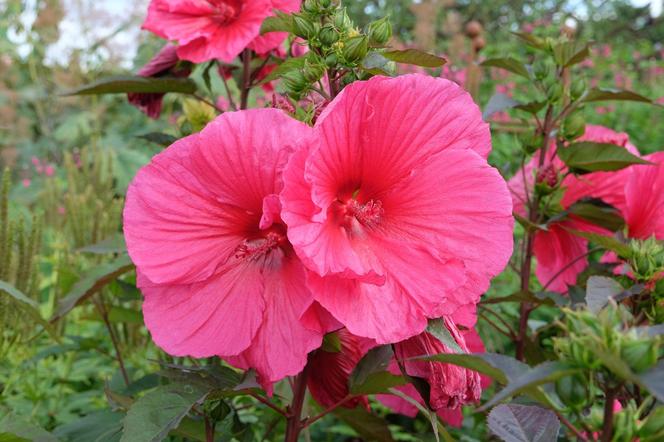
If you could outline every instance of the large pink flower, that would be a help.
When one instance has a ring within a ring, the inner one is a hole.
[[[294,1],[260,0],[152,0],[149,6],[147,17],[142,27],[161,37],[178,43],[177,53],[180,58],[198,63],[214,59],[220,59],[229,63],[241,52],[250,45],[261,51],[281,39],[274,47],[284,40],[269,34],[259,38],[259,33],[262,22],[273,13],[274,3],[291,5]]]
[[[399,343],[395,344],[395,356],[402,365],[408,375],[418,377],[426,380],[430,387],[429,404],[442,420],[453,426],[461,426],[462,420],[461,405],[479,401],[481,390],[490,384],[490,379],[481,376],[476,372],[450,364],[417,360],[416,357],[422,356],[456,352],[429,333],[422,334]],[[471,329],[462,333],[448,317],[442,320],[461,350],[465,352],[480,353],[485,351],[481,339],[475,330]],[[378,400],[398,413],[413,417],[417,414],[417,407],[397,396],[382,394],[377,396]],[[422,398],[418,391],[411,384],[396,388],[424,405]],[[395,360],[390,367],[390,371],[395,374],[402,374]]]
[[[317,144],[293,156],[285,172],[286,184],[282,193],[283,218],[289,227],[289,238],[306,266],[313,270],[308,281],[319,302],[354,335],[375,339],[379,343],[397,342],[421,333],[427,325],[427,318],[449,314],[476,302],[489,285],[489,280],[503,269],[512,252],[512,222],[510,197],[503,178],[485,161],[491,147],[489,129],[469,95],[454,83],[421,75],[408,75],[392,79],[377,77],[350,85],[326,107],[315,126]]]
[[[256,37],[248,46],[252,50],[261,55],[265,54],[272,50],[277,49],[284,41],[289,34],[285,32],[270,32]],[[271,0],[272,8],[273,12],[276,10],[289,13],[300,11],[301,0]]]
[[[314,301],[305,283],[305,269],[286,238],[286,226],[281,222],[278,194],[283,187],[282,172],[288,158],[302,139],[310,135],[309,128],[273,108],[222,114],[200,132],[180,140],[158,155],[138,173],[128,190],[124,216],[124,230],[129,253],[138,270],[140,287],[145,297],[143,307],[145,322],[155,342],[171,355],[205,357],[218,355],[243,368],[255,368],[264,384],[298,373],[305,365],[308,352],[320,346],[323,332],[315,327],[306,328],[299,319]]]
[[[548,285],[547,289],[559,292],[567,292],[567,284],[575,284],[578,275],[587,267],[587,240],[570,233],[569,229],[609,234],[606,230],[577,218],[572,217],[563,221],[551,223],[546,231],[538,231],[535,236],[534,253],[537,260],[536,276],[542,285]],[[624,186],[629,173],[629,168],[614,172],[596,172],[578,176],[570,175],[565,178],[560,186],[565,190],[560,204],[565,210],[582,198],[598,198],[622,211],[625,206],[625,197]],[[552,185],[566,170],[565,164],[553,152],[551,147],[542,163],[543,167],[539,168],[540,152],[536,152],[530,162],[522,169],[518,171],[508,184],[513,196],[514,212],[525,217],[527,200],[526,189],[531,193],[536,181],[547,181]],[[606,127],[587,125],[585,135],[578,140],[620,145],[638,156],[638,150],[629,142],[627,134],[614,132]]]
[[[644,157],[655,165],[634,166],[627,180],[625,191],[626,200],[624,215],[630,238],[646,239],[652,236],[659,240],[664,240],[664,152],[658,152]]]

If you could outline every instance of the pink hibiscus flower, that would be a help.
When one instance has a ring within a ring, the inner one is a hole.
[[[286,227],[281,220],[278,194],[283,187],[282,172],[289,156],[311,131],[307,126],[274,109],[262,109],[223,114],[205,127],[201,132],[179,140],[141,169],[129,187],[124,213],[124,230],[129,253],[138,270],[138,284],[145,297],[143,308],[145,322],[156,344],[172,355],[200,357],[220,356],[238,367],[256,369],[264,385],[301,371],[307,361],[307,353],[321,345],[323,330],[304,326],[299,319],[314,300],[305,283],[305,269],[286,238]]]
[[[512,230],[511,201],[505,182],[496,170],[488,165],[485,159],[491,149],[489,129],[469,94],[452,82],[420,75],[408,75],[395,78],[376,77],[350,85],[326,107],[315,126],[317,144],[295,154],[284,173],[286,183],[281,196],[284,220],[289,227],[288,236],[305,265],[313,271],[308,279],[318,302],[355,335],[374,339],[380,344],[400,341],[421,333],[427,325],[427,318],[442,316],[475,303],[488,287],[490,279],[503,269],[512,252]]]
[[[263,21],[273,13],[274,5],[293,4],[295,1],[279,0],[152,0],[148,9],[148,15],[142,27],[161,37],[178,43],[177,54],[179,58],[197,63],[215,59],[230,62],[251,44],[255,50],[263,51],[272,44],[279,45],[284,38],[269,35],[259,36],[260,27]]]
[[[176,69],[176,66],[180,60],[177,55],[177,47],[169,43],[162,48],[150,61],[137,72],[137,76],[148,77],[159,77],[169,75],[177,77],[187,77],[190,73],[190,67],[185,67]],[[127,96],[129,102],[151,118],[156,119],[160,116],[162,107],[163,98],[165,94],[161,93],[129,93]]]
[[[587,266],[588,262],[586,255],[588,241],[573,234],[568,229],[608,234],[607,230],[589,223],[579,218],[572,217],[563,221],[550,223],[547,231],[539,231],[535,234],[534,253],[537,260],[536,275],[540,283],[550,290],[563,293],[567,291],[567,285],[575,284],[577,277]],[[630,168],[614,172],[594,172],[577,177],[573,175],[567,176],[561,185],[565,192],[561,201],[562,208],[566,209],[582,198],[597,198],[621,210],[625,207],[625,194],[624,187]],[[539,151],[534,154],[530,162],[507,183],[513,196],[514,212],[522,216],[526,217],[526,188],[531,191],[536,180],[547,181],[551,184],[555,184],[559,176],[565,172],[566,168],[563,162],[549,149],[543,167],[537,171],[540,155]],[[619,145],[638,156],[638,150],[629,141],[627,134],[614,132],[606,127],[587,125],[585,134],[578,140]]]
[[[273,50],[278,48],[284,42],[288,35],[286,32],[270,32],[256,37],[248,46],[251,49],[260,55],[264,55]],[[272,11],[278,10],[283,12],[290,13],[299,11],[301,3],[301,0],[271,0]],[[273,13],[269,15],[274,15]]]
[[[625,191],[625,204],[624,215],[630,238],[646,239],[652,236],[659,240],[664,240],[664,152],[659,152],[643,157],[656,165],[632,167],[627,181]]]
[[[438,362],[418,361],[412,359],[418,356],[457,352],[444,344],[432,335],[427,332],[395,345],[396,358],[400,360],[408,374],[425,379],[430,386],[430,393],[429,402],[432,408],[442,420],[453,426],[460,427],[463,420],[461,405],[479,401],[481,390],[490,384],[490,379],[475,372],[458,366]],[[462,333],[449,318],[444,318],[444,324],[463,352],[480,353],[485,351],[483,343],[475,330],[471,329]],[[416,406],[401,398],[393,395],[382,394],[377,396],[378,400],[396,412],[413,418],[419,412]],[[404,386],[396,388],[422,404],[425,404],[416,388],[409,384]],[[402,374],[395,360],[390,367],[390,371],[395,374]]]

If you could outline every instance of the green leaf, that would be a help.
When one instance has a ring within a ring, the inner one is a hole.
[[[595,225],[606,228],[611,231],[619,231],[624,227],[625,222],[617,209],[604,203],[600,200],[588,199],[583,199],[569,206],[566,212],[571,215],[575,215],[588,221]]]
[[[38,426],[12,413],[9,413],[0,420],[0,437],[5,437],[7,441],[16,442],[26,440],[33,442],[57,442],[58,440],[55,436]]]
[[[36,322],[44,328],[55,341],[60,342],[60,339],[48,322],[43,318],[39,310],[39,304],[12,285],[4,281],[0,280],[0,296],[5,293],[11,297],[16,302],[17,306],[32,318]]]
[[[549,361],[541,364],[520,375],[516,379],[510,380],[506,387],[495,395],[478,410],[485,410],[495,405],[503,400],[532,388],[543,384],[552,382],[560,378],[576,372],[578,369],[568,364],[558,361]]]
[[[267,17],[263,22],[260,29],[260,35],[270,32],[284,32],[293,33],[294,25],[292,16],[284,13],[280,11],[276,11],[276,16]]]
[[[631,101],[647,103],[654,103],[651,99],[629,90],[610,89],[604,88],[592,88],[579,100],[585,102],[608,101]]]
[[[324,336],[322,346],[321,344],[321,349],[329,353],[338,353],[342,351],[342,344],[338,333],[332,332],[333,333],[328,333]]]
[[[608,304],[609,300],[624,291],[624,289],[621,284],[612,278],[601,276],[592,276],[587,280],[586,297],[586,303],[590,312],[597,313]]]
[[[509,57],[503,58],[493,58],[485,60],[479,66],[488,67],[495,67],[500,68],[521,76],[525,78],[530,79],[530,75],[525,65],[517,60],[513,58]]]
[[[415,65],[425,67],[434,68],[442,66],[448,61],[445,58],[439,57],[429,53],[415,49],[407,49],[405,50],[392,50],[381,53],[383,56],[389,60],[399,63]]]
[[[664,402],[664,360],[660,360],[656,366],[645,372],[637,376],[640,384],[645,388],[660,402]]]
[[[122,431],[122,420],[125,414],[108,410],[105,410],[92,413],[55,428],[54,433],[57,437],[67,441],[112,442],[116,442],[120,440]]]
[[[543,101],[534,101],[532,102],[531,102],[514,106],[514,109],[521,110],[532,114],[536,114],[542,109],[543,109],[547,102]]]
[[[496,435],[506,442],[557,442],[560,424],[554,412],[540,407],[515,404],[502,404],[495,407],[489,414],[487,420],[489,429]]]
[[[196,84],[191,80],[187,78],[153,77],[127,76],[115,76],[113,77],[103,78],[92,83],[75,88],[61,93],[60,95],[68,96],[73,95],[92,95],[122,93],[167,93],[172,92],[188,94],[193,94],[196,90]]]
[[[370,51],[367,55],[362,62],[362,68],[367,72],[373,75],[378,75],[393,76],[394,74],[393,69],[390,68],[391,61],[386,58],[380,52],[374,51]]]
[[[559,66],[568,67],[581,62],[590,55],[589,46],[590,45],[574,41],[569,41],[558,44],[553,47],[553,53],[555,61]]]
[[[505,385],[509,380],[517,379],[524,373],[528,371],[529,367],[525,364],[511,357],[494,353],[475,353],[473,354],[441,354],[423,357],[420,359],[449,363],[477,371],[490,377]]]
[[[388,423],[383,419],[375,415],[370,413],[363,408],[359,406],[351,409],[341,407],[332,412],[336,417],[351,427],[361,437],[368,441],[383,442],[395,442],[389,428]]]
[[[59,301],[56,311],[50,321],[55,321],[65,315],[75,307],[121,275],[133,269],[134,267],[128,255],[123,255],[110,263],[102,265],[93,269],[83,276],[74,286],[67,296]]]
[[[176,429],[195,404],[202,403],[210,391],[197,384],[184,384],[176,383],[158,387],[143,396],[134,403],[129,410],[124,420],[124,427],[121,442],[157,442],[166,438],[170,431]]]
[[[97,254],[120,253],[126,252],[126,245],[123,233],[117,233],[95,244],[89,245],[78,249],[77,251],[81,252]]]
[[[6,293],[21,304],[26,305],[34,309],[39,309],[39,304],[35,301],[30,298],[12,285],[4,281],[0,280],[0,290]]]
[[[538,230],[547,230],[547,227],[544,225],[535,224],[526,218],[520,215],[513,211],[513,215],[517,222],[528,231],[534,232]]]
[[[628,246],[613,237],[601,235],[601,234],[580,231],[563,227],[563,228],[576,236],[582,237],[595,244],[605,249],[616,252],[620,257],[629,258],[632,252]]]
[[[487,120],[495,113],[516,107],[519,103],[515,100],[502,93],[495,93],[489,100],[485,107],[482,117],[485,120]]]
[[[636,156],[631,153],[625,148],[612,144],[588,142],[578,142],[562,148],[558,149],[558,155],[561,159],[570,169],[583,172],[606,171],[616,171],[635,164],[651,164],[651,163]]]
[[[530,46],[534,48],[542,50],[542,49],[546,49],[547,45],[545,40],[528,33],[520,32],[511,32],[525,42]]]
[[[496,304],[506,302],[519,302],[517,303],[527,302],[539,305],[549,305],[551,306],[556,305],[555,299],[553,299],[545,293],[541,294],[540,296],[536,295],[529,291],[519,291],[507,296],[489,298],[481,300],[481,304]]]
[[[428,325],[426,331],[435,337],[447,347],[452,349],[458,353],[465,353],[460,347],[445,325],[443,319],[432,319],[428,321]]]
[[[391,346],[387,345],[383,345],[370,350],[359,362],[351,374],[348,381],[349,391],[354,394],[373,394],[386,392],[392,387],[406,384],[407,382],[403,376],[394,375],[388,371],[388,367],[393,355]]]
[[[292,58],[288,58],[268,74],[259,84],[264,84],[274,80],[280,77],[284,74],[291,71],[303,68],[308,56],[304,54],[304,56]]]
[[[28,439],[17,436],[14,434],[6,432],[0,432],[0,442],[32,442]]]
[[[174,143],[178,139],[171,135],[163,133],[157,132],[151,132],[141,135],[137,135],[137,138],[141,138],[162,146],[167,147]]]

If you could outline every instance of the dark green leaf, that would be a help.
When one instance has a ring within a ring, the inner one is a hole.
[[[388,367],[393,355],[391,346],[387,345],[383,345],[370,350],[359,362],[349,377],[349,391],[358,394],[364,394],[385,392],[392,387],[405,384],[406,380],[401,376],[397,376],[388,372]]]
[[[390,76],[394,75],[393,70],[389,67],[390,60],[384,57],[380,52],[373,51],[369,52],[362,62],[362,68],[369,73],[373,75],[381,75]]]
[[[157,442],[165,439],[170,431],[176,429],[181,421],[189,412],[194,405],[203,401],[210,391],[197,384],[176,383],[159,387],[144,395],[131,406],[124,420],[124,427],[121,442]]]
[[[499,392],[494,396],[485,404],[480,408],[485,410],[510,397],[521,393],[530,388],[554,381],[560,378],[573,373],[578,369],[560,361],[550,361],[541,364],[518,376],[518,378],[510,381],[504,389]]]
[[[350,388],[350,393],[355,394],[372,394],[387,393],[390,388],[407,384],[408,380],[404,376],[395,375],[387,371],[382,371],[369,374],[362,384],[352,384]]]
[[[542,109],[543,109],[547,102],[543,101],[533,101],[535,102],[531,102],[514,106],[514,109],[521,110],[532,114],[536,114]]]
[[[9,413],[0,420],[0,435],[5,433],[7,440],[14,442],[18,438],[17,440],[26,439],[32,442],[57,442],[58,440],[55,436],[38,426],[13,413]],[[10,438],[14,436],[14,440]]]
[[[517,60],[509,57],[503,58],[493,58],[485,60],[479,66],[488,67],[495,67],[503,69],[526,78],[530,80],[530,75],[525,65]]]
[[[71,442],[116,442],[120,440],[122,431],[122,420],[125,414],[108,410],[94,412],[58,427],[54,430],[54,434],[60,439]]]
[[[512,108],[520,104],[515,100],[502,93],[496,93],[491,97],[486,105],[482,116],[484,120],[488,120],[493,114]]]
[[[575,215],[588,221],[595,225],[603,227],[613,232],[621,230],[624,226],[625,222],[618,210],[612,206],[605,204],[600,200],[581,200],[571,205],[567,210],[568,214]]]
[[[122,233],[118,233],[95,244],[89,245],[78,249],[79,252],[83,252],[97,254],[117,253],[121,253],[126,252],[126,244]]]
[[[5,432],[0,432],[0,442],[31,442],[29,439],[23,438],[11,433]]]
[[[531,231],[533,232],[539,230],[547,230],[546,226],[536,224],[530,221],[526,218],[520,215],[513,211],[513,215],[518,223],[522,225],[527,231]]]
[[[480,304],[496,304],[506,302],[519,302],[517,303],[527,302],[539,305],[549,305],[551,306],[556,305],[556,299],[553,299],[545,293],[539,294],[534,294],[528,291],[519,291],[507,296],[498,297],[483,299]]]
[[[502,404],[495,407],[488,415],[487,422],[490,430],[496,435],[506,442],[556,442],[558,438],[558,433],[560,428],[560,424],[554,412],[537,406],[530,406],[515,404]]]
[[[342,351],[342,346],[340,338],[338,333],[332,332],[333,333],[328,333],[324,336],[322,345],[321,349],[329,353],[338,353]]]
[[[151,77],[129,76],[116,76],[101,79],[92,83],[73,89],[64,92],[60,95],[92,95],[122,93],[165,93],[174,92],[178,93],[191,94],[196,91],[196,84],[191,80],[187,78]]]
[[[171,135],[163,133],[157,132],[151,132],[145,134],[139,135],[136,137],[150,141],[154,143],[162,146],[167,147],[174,143],[178,139]]]
[[[656,366],[638,376],[641,385],[647,389],[659,402],[664,402],[664,360],[660,360]]]
[[[25,305],[34,309],[39,309],[39,304],[35,301],[29,298],[29,297],[12,285],[4,281],[0,280],[0,292],[4,292],[17,301],[21,304]]]
[[[629,90],[610,89],[600,88],[593,88],[586,93],[580,100],[584,102],[609,101],[631,101],[647,103],[653,103],[653,100]]]
[[[293,58],[288,58],[283,62],[276,68],[269,73],[259,84],[264,84],[274,80],[280,77],[284,74],[291,71],[303,68],[307,59],[307,55],[299,57]]]
[[[545,40],[528,33],[520,32],[513,32],[511,33],[523,40],[530,46],[537,49],[546,49],[547,46]]]
[[[432,68],[443,66],[447,61],[445,58],[439,57],[429,53],[415,49],[408,49],[404,50],[395,50],[387,51],[382,53],[383,57],[398,63],[408,64]]]
[[[344,422],[356,431],[358,435],[368,441],[383,442],[392,442],[394,441],[387,422],[383,419],[375,415],[370,413],[363,408],[359,406],[353,409],[343,408],[337,408],[333,413],[337,418]]]
[[[135,268],[127,254],[119,257],[111,263],[105,264],[93,269],[82,277],[74,286],[67,296],[59,301],[57,309],[50,321],[57,320],[69,312],[77,305],[88,298],[121,275]]]
[[[558,154],[562,161],[571,169],[583,172],[606,171],[612,171],[619,170],[634,164],[652,164],[647,161],[640,158],[634,155],[624,148],[613,144],[609,144],[589,142],[578,142],[562,148],[558,149]]]
[[[517,379],[524,373],[528,371],[529,367],[525,364],[511,357],[494,353],[476,353],[472,354],[441,354],[423,357],[420,359],[450,363],[474,370],[486,375],[504,384],[513,379]]]
[[[586,297],[586,303],[590,312],[597,313],[607,305],[610,299],[623,292],[624,288],[617,281],[612,278],[601,276],[592,276],[587,280]]]
[[[426,331],[435,337],[440,341],[447,347],[453,350],[458,353],[465,353],[460,347],[445,325],[443,319],[432,319],[428,321],[428,326]]]
[[[279,11],[277,11],[275,16],[267,17],[262,23],[260,31],[260,34],[264,34],[270,32],[284,32],[293,33],[293,18],[292,16]]]
[[[42,316],[39,310],[39,304],[12,285],[4,281],[0,281],[0,297],[5,293],[11,297],[19,308],[29,315],[32,319],[43,327],[56,341],[60,342],[58,337],[52,328]]]

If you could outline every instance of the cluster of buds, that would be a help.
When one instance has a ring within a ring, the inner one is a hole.
[[[388,18],[383,18],[369,24],[364,32],[358,29],[351,20],[345,8],[341,7],[338,1],[326,0],[306,0],[303,4],[300,12],[292,15],[292,33],[306,42],[310,50],[302,59],[300,64],[283,75],[284,84],[289,94],[294,98],[299,99],[307,93],[312,85],[323,77],[328,70],[339,71],[358,67],[372,47],[384,47],[392,37],[392,27]]]
[[[657,241],[655,237],[651,237],[645,240],[634,239],[630,241],[630,252],[629,263],[635,279],[639,281],[650,282],[661,278],[664,273],[664,245],[661,241]]]
[[[611,372],[610,367],[606,367],[596,355],[597,351],[620,358],[627,363],[632,371],[639,373],[647,370],[655,365],[658,359],[661,341],[659,336],[648,336],[628,326],[633,320],[632,315],[622,306],[611,302],[598,315],[586,310],[565,310],[565,322],[562,327],[567,331],[567,336],[554,339],[554,348],[561,358],[570,362],[585,370],[601,370],[607,373]]]
[[[480,22],[473,20],[466,24],[465,31],[466,36],[471,39],[473,51],[476,53],[482,50],[486,46],[486,42],[483,36],[484,29]]]

